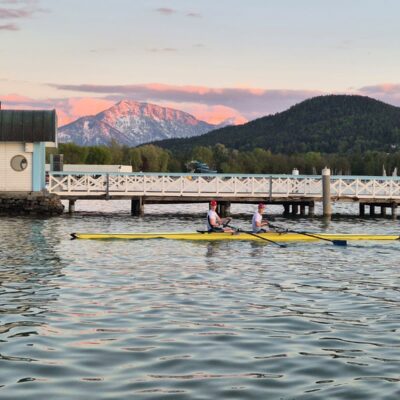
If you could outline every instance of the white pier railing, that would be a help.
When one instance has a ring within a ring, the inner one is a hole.
[[[318,199],[322,197],[322,176],[292,175],[250,175],[216,174],[209,175],[201,174],[147,173],[111,173],[107,174],[50,172],[48,191],[64,197],[98,197],[103,195],[113,197],[155,196],[174,197],[219,197],[236,198],[255,197],[275,199],[280,198]],[[344,176],[331,176],[331,197],[338,200],[343,199],[400,200],[400,177]]]

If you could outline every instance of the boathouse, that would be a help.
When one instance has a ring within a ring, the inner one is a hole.
[[[0,105],[0,212],[28,212],[35,211],[44,212],[48,209],[52,212],[62,207],[59,200],[46,193],[45,170],[45,147],[57,147],[57,118],[55,110],[48,111],[8,110],[2,110]]]

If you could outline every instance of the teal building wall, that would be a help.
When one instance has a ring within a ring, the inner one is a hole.
[[[44,190],[46,186],[45,177],[45,142],[35,142],[34,144],[32,164],[32,191],[39,191]]]

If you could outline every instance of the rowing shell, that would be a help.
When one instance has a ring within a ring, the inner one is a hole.
[[[304,232],[304,234],[287,232],[271,232],[256,234],[252,234],[244,232],[232,233],[225,232],[221,233],[211,232],[182,232],[172,233],[167,233],[72,233],[71,236],[74,239],[97,239],[101,240],[118,239],[134,240],[155,239],[192,240],[193,241],[209,241],[232,240],[261,241],[265,239],[271,240],[277,242],[313,242],[324,239],[331,240],[362,241],[385,241],[400,240],[400,235],[383,235],[361,234],[336,234],[318,233]],[[306,236],[306,234],[312,234],[314,237]]]

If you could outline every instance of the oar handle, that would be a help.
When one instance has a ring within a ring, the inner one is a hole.
[[[236,232],[240,232],[246,234],[256,237],[261,240],[263,240],[276,245],[282,248],[286,248],[288,246],[284,244],[280,244],[274,241],[263,237],[255,233],[243,230],[241,228],[230,226],[232,225],[225,225],[233,229],[235,229]]]

